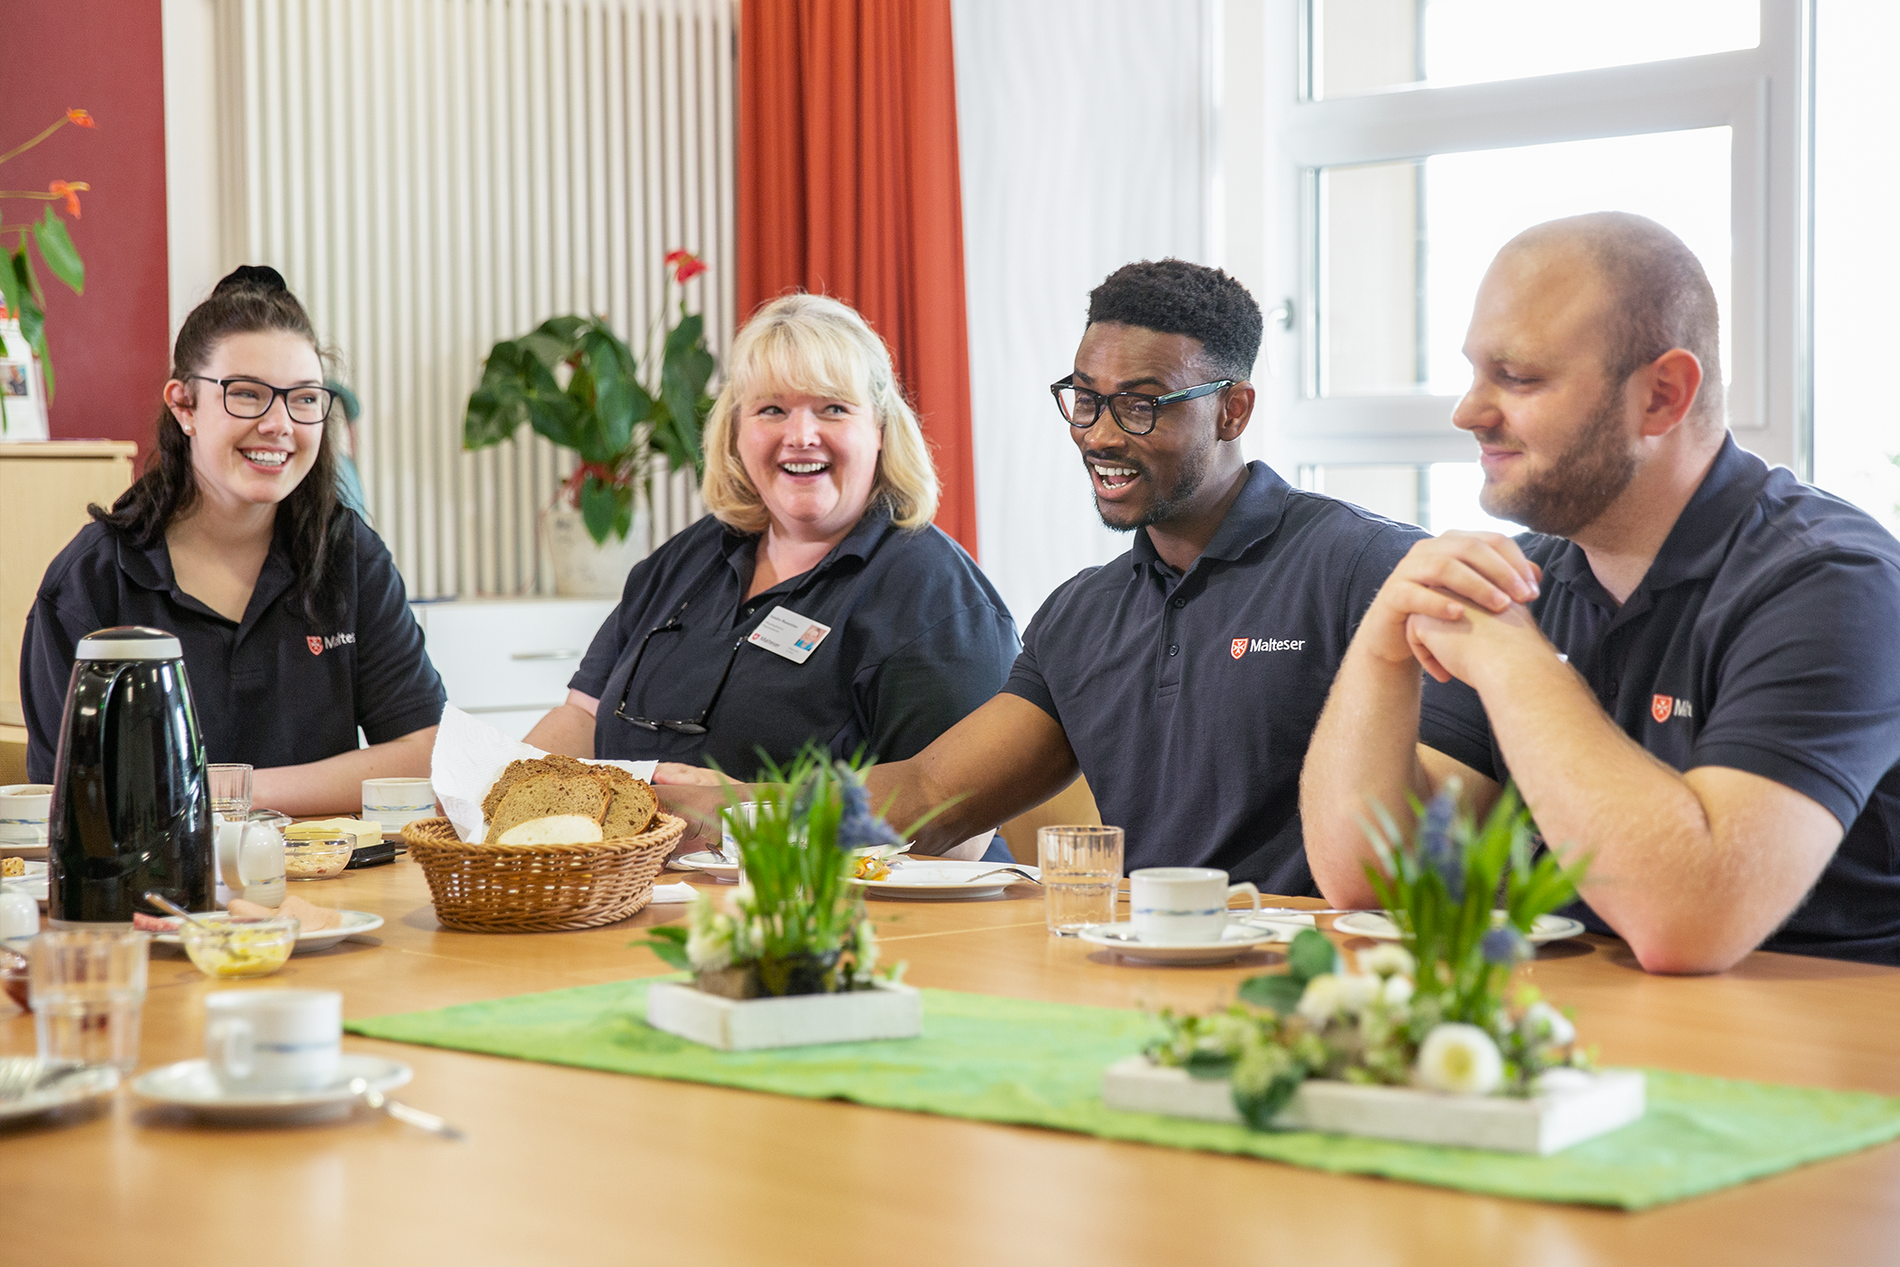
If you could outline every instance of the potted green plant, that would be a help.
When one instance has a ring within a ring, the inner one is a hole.
[[[703,315],[687,313],[682,291],[674,323],[650,322],[655,336],[644,366],[603,317],[556,316],[522,336],[496,343],[485,360],[482,379],[466,404],[464,448],[474,451],[510,440],[524,422],[555,445],[574,451],[580,461],[554,494],[544,518],[554,557],[557,593],[617,597],[628,571],[648,550],[648,511],[655,461],[664,461],[668,470],[701,469],[700,435],[712,402],[706,390],[716,363],[706,344]],[[670,290],[709,270],[707,265],[689,252],[677,249],[666,256]]]
[[[50,272],[76,294],[84,294],[84,264],[56,207],[77,220],[82,212],[77,194],[91,189],[87,182],[55,179],[46,190],[0,190],[0,200],[19,200],[45,203],[38,218],[14,223],[0,222],[0,233],[17,232],[16,248],[0,257],[0,434],[43,438],[47,431],[45,409],[55,390],[55,378],[45,339],[44,297],[33,265],[29,240]],[[37,146],[68,123],[84,129],[96,128],[96,122],[85,109],[70,109],[35,136],[0,155],[0,165]]]
[[[858,768],[809,745],[787,771],[768,765],[767,786],[743,813],[735,802],[726,815],[743,871],[724,909],[702,890],[685,925],[656,928],[645,943],[670,965],[693,974],[692,983],[659,982],[649,988],[646,1019],[655,1027],[725,1050],[915,1036],[921,1029],[921,996],[899,982],[902,965],[877,973],[878,948],[860,886],[852,881],[857,851],[887,849],[899,842],[895,833],[873,812]]]
[[[1532,818],[1510,786],[1481,827],[1458,807],[1455,785],[1421,807],[1409,842],[1388,815],[1370,830],[1379,862],[1367,870],[1399,940],[1359,953],[1357,973],[1345,972],[1332,942],[1316,930],[1302,930],[1290,945],[1287,974],[1256,977],[1241,985],[1241,1003],[1209,1016],[1163,1015],[1164,1033],[1142,1054],[1110,1068],[1103,1097],[1113,1107],[1245,1123],[1255,1129],[1305,1129],[1536,1153],[1551,1152],[1638,1119],[1644,1110],[1644,1078],[1633,1071],[1595,1071],[1571,1021],[1528,986],[1509,991],[1512,969],[1531,954],[1529,938],[1540,917],[1573,900],[1584,866],[1565,867],[1550,853],[1534,856]]]

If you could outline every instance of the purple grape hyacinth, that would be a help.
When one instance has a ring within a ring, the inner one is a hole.
[[[1449,788],[1440,792],[1429,802],[1421,819],[1416,839],[1418,857],[1425,867],[1441,877],[1453,904],[1462,904],[1465,894],[1465,867],[1462,847],[1453,839],[1452,826],[1455,810],[1455,792]]]

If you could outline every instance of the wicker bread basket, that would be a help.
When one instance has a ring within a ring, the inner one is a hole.
[[[417,819],[401,829],[410,854],[424,869],[440,923],[461,931],[511,933],[581,930],[615,922],[639,912],[651,899],[655,878],[687,825],[683,819],[661,812],[656,815],[652,829],[639,835],[583,844],[510,845],[462,843],[447,818]]]

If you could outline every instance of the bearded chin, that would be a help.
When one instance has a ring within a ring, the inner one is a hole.
[[[1523,525],[1535,533],[1570,538],[1591,524],[1620,496],[1635,476],[1639,456],[1622,435],[1620,392],[1610,391],[1580,433],[1547,468],[1528,477],[1519,487],[1508,489],[1486,483],[1479,495],[1480,506],[1490,516]]]

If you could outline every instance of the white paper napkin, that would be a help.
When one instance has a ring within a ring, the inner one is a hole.
[[[654,886],[651,902],[655,904],[688,902],[693,900],[697,891],[693,885],[686,883],[677,883],[673,884],[658,884]]]
[[[430,784],[462,842],[482,842],[485,830],[481,805],[496,778],[511,761],[543,757],[548,754],[525,743],[508,738],[505,734],[450,704],[445,709],[435,737]],[[589,763],[616,766],[644,780],[651,781],[657,761],[602,760]]]

